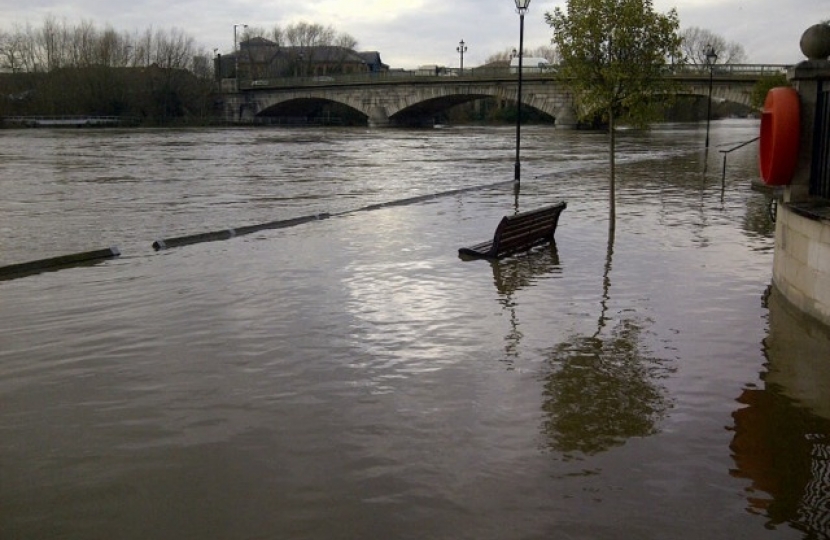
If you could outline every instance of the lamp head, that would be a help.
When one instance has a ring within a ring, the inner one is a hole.
[[[531,0],[515,0],[516,7],[519,13],[523,14],[528,10],[529,6]]]
[[[706,60],[707,65],[712,65],[716,63],[718,56],[714,49],[711,45],[707,45],[705,52]]]

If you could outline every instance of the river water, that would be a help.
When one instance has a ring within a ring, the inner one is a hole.
[[[673,125],[619,133],[617,234],[608,238],[605,135],[530,126],[523,128],[521,193],[511,187],[514,133],[510,128],[453,127],[433,130],[287,129],[0,131],[0,265],[117,245],[123,256],[97,264],[0,281],[0,539],[510,539],[830,538],[830,339],[826,330],[794,313],[770,286],[773,240],[766,196],[749,188],[758,174],[754,144],[732,153],[722,182],[720,150],[758,136],[757,121],[715,121],[706,171],[701,125]],[[498,262],[460,260],[457,249],[489,238],[502,215],[567,200],[553,246]],[[153,240],[319,214],[332,216],[291,227],[155,252]]]

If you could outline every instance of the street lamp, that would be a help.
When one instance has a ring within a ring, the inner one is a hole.
[[[464,64],[463,59],[464,61],[464,54],[468,49],[463,39],[462,39],[459,44],[456,50],[460,53],[460,74],[463,75]]]
[[[247,28],[249,26],[246,24],[239,23],[233,25],[234,35],[234,60],[235,64],[234,69],[234,78],[238,81],[238,59],[239,55],[238,50],[237,27]]]
[[[531,0],[515,0],[516,9],[520,17],[520,37],[518,53],[518,82],[517,105],[516,145],[516,153],[514,173],[514,184],[517,189],[520,184],[521,169],[520,162],[520,145],[522,97],[523,55],[524,17],[528,9]]]
[[[713,79],[713,69],[718,57],[714,49],[711,45],[707,45],[705,52],[706,64],[709,68],[709,85],[708,96],[707,115],[706,136],[705,147],[708,152],[710,138],[709,137],[711,114]]]

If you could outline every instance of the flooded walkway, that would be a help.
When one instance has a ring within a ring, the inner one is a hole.
[[[827,492],[830,426],[821,358],[830,340],[767,293],[773,253],[765,196],[748,189],[754,156],[737,160],[726,183],[701,177],[699,156],[671,150],[696,132],[679,130],[650,141],[629,140],[621,168],[617,234],[608,241],[604,174],[592,166],[567,170],[599,152],[603,139],[564,140],[559,132],[529,131],[527,178],[517,202],[509,185],[341,215],[288,228],[154,252],[146,229],[127,239],[123,257],[97,265],[0,282],[0,536],[12,538],[493,538],[820,538],[828,536]],[[457,248],[489,237],[502,215],[566,199],[554,245],[498,262],[460,260]],[[213,230],[217,221],[238,225],[233,203],[221,218],[190,205],[177,231]],[[430,171],[433,146],[448,142],[443,134],[407,138],[409,166]],[[360,206],[428,193],[425,186],[401,183],[348,203]],[[510,132],[452,134],[470,145],[483,136],[509,149]],[[295,215],[344,204],[328,199],[304,204]],[[491,164],[483,156],[458,165],[484,173]],[[317,172],[315,190],[341,189]],[[650,158],[638,150],[655,144],[665,151]],[[378,168],[377,177],[398,178],[394,168]],[[455,173],[452,154],[441,161],[451,177]],[[353,149],[347,145],[338,151],[347,165]],[[713,132],[732,139],[729,125]]]

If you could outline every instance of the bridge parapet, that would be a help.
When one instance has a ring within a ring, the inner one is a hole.
[[[340,85],[367,84],[397,84],[410,83],[439,84],[449,81],[482,81],[501,80],[508,81],[517,79],[517,71],[504,67],[497,68],[468,68],[463,71],[453,68],[445,68],[438,74],[426,73],[422,70],[397,70],[381,73],[369,73],[307,77],[280,77],[238,81],[239,91],[267,88],[288,87],[324,87]],[[720,64],[713,67],[714,78],[743,77],[753,79],[780,74],[786,74],[790,66],[781,64]],[[699,65],[670,65],[665,68],[666,75],[681,79],[703,77],[709,78],[709,66]],[[556,80],[557,70],[555,65],[547,68],[524,68],[523,73],[523,80],[539,79]],[[235,79],[222,79],[222,91],[235,91],[237,86]]]

